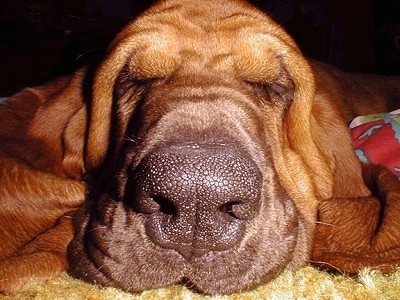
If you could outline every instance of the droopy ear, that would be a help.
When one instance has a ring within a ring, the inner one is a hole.
[[[86,164],[89,169],[98,166],[104,160],[107,150],[109,142],[112,110],[115,84],[124,67],[129,66],[133,79],[144,81],[159,78],[163,78],[172,72],[177,64],[176,54],[174,50],[178,46],[172,35],[167,34],[159,30],[157,17],[153,20],[152,14],[148,13],[139,18],[123,30],[116,38],[112,44],[108,55],[97,71],[94,81],[93,88],[93,96],[90,115],[87,147],[86,150]]]
[[[39,86],[26,88],[14,95],[1,105],[0,112],[2,119],[0,123],[0,139],[7,144],[11,156],[20,158],[35,169],[45,170],[58,176],[81,180],[84,171],[83,156],[84,141],[86,124],[86,109],[82,94],[86,69],[80,69],[71,75],[62,77]]]
[[[318,209],[319,220],[317,227],[312,258],[313,262],[324,267],[347,273],[354,274],[366,267],[376,268],[384,272],[389,272],[400,266],[400,234],[399,230],[400,224],[400,182],[398,177],[382,166],[372,165],[363,165],[363,177],[369,189],[373,192],[373,196],[352,198],[330,199],[322,202]]]
[[[237,54],[236,63],[237,72],[242,75],[244,80],[267,86],[279,85],[283,92],[285,88],[291,91],[287,94],[293,99],[283,99],[290,107],[274,104],[265,106],[265,110],[267,123],[264,125],[268,128],[274,153],[273,158],[281,183],[302,210],[303,215],[311,221],[315,219],[317,200],[331,197],[333,182],[333,171],[329,163],[320,149],[325,149],[312,114],[312,109],[315,92],[315,85],[313,73],[308,63],[290,37],[281,28],[270,21],[266,23],[261,34],[259,26],[253,32],[245,32],[242,39],[238,42],[238,48],[242,51]]]
[[[77,174],[81,176],[84,172],[84,163],[83,158],[84,144],[85,128],[87,124],[87,110],[86,106],[82,106],[82,107],[72,114],[65,127],[63,133],[63,166],[66,173],[70,178],[74,178],[78,179]]]

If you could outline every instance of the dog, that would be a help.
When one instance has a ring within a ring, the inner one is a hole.
[[[400,214],[400,184],[398,178],[382,166],[361,164],[352,148],[348,125],[354,116],[389,111],[399,107],[400,79],[342,72],[325,64],[306,59],[288,34],[266,15],[242,0],[165,0],[157,3],[131,23],[114,39],[105,58],[93,74],[88,68],[38,87],[24,89],[0,106],[1,165],[0,193],[0,290],[6,293],[17,292],[30,278],[45,280],[68,268],[70,274],[86,281],[134,292],[181,283],[206,294],[227,294],[253,288],[276,277],[284,270],[294,270],[310,262],[353,274],[366,265],[389,272],[400,264],[400,238],[398,222]]]

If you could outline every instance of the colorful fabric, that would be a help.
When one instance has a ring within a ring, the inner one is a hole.
[[[380,164],[387,167],[400,177],[400,109],[387,113],[356,117],[351,123],[350,128],[353,141],[353,146],[358,157],[362,162]]]

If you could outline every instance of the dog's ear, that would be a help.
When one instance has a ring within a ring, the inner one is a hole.
[[[399,229],[400,223],[399,219],[400,211],[400,182],[397,176],[384,167],[376,165],[363,165],[363,178],[368,188],[372,191],[372,195],[363,197],[332,199],[321,202],[318,212],[319,221],[316,228],[312,259],[314,263],[329,269],[334,269],[345,273],[356,274],[363,268],[368,267],[381,270],[383,272],[391,272],[400,266],[400,234]]]
[[[58,78],[50,82],[38,86],[26,88],[14,95],[1,105],[0,111],[2,116],[0,135],[7,144],[11,155],[20,158],[35,169],[48,171],[58,176],[81,180],[84,169],[83,154],[86,123],[86,109],[82,94],[82,87],[85,75],[85,69],[80,69],[71,75]]]
[[[90,168],[97,166],[103,161],[105,157],[110,136],[111,117],[116,83],[118,77],[127,72],[123,68],[128,68],[132,80],[136,83],[132,88],[141,86],[137,83],[165,77],[175,66],[175,60],[174,53],[170,50],[175,48],[174,41],[166,37],[163,32],[155,29],[151,31],[143,30],[142,23],[146,23],[146,15],[126,28],[117,36],[110,48],[108,56],[100,66],[95,77],[93,87],[93,96],[90,115],[88,138],[86,153],[86,165]],[[153,42],[157,39],[157,43]]]
[[[130,99],[131,103],[140,98],[141,83],[154,79],[164,78],[173,71],[177,64],[177,54],[174,50],[178,43],[173,39],[174,35],[166,33],[158,29],[157,20],[152,20],[151,14],[145,14],[129,25],[118,35],[111,45],[109,50],[109,54],[100,66],[96,73],[93,85],[93,96],[90,115],[87,147],[86,150],[86,164],[88,168],[93,168],[99,165],[104,160],[107,150],[109,144],[113,103],[115,96],[116,88],[116,82],[120,76],[124,74],[130,77],[136,83],[131,86],[132,89],[138,89],[136,93],[137,97]]]
[[[82,107],[72,114],[65,127],[63,132],[62,139],[63,147],[63,166],[66,173],[70,178],[80,179],[85,172],[84,161],[84,145],[85,129],[87,125],[87,110],[86,106],[82,106]]]
[[[290,195],[297,202],[308,202],[300,207],[310,207],[304,214],[310,214],[310,220],[315,219],[317,200],[331,197],[333,185],[333,170],[325,156],[323,142],[318,127],[312,113],[312,109],[315,93],[315,86],[314,77],[311,67],[294,42],[279,26],[269,22],[264,22],[268,28],[264,28],[258,23],[243,33],[243,38],[239,39],[237,46],[238,51],[236,57],[236,71],[245,80],[268,90],[274,99],[264,106],[266,121],[264,125],[268,128],[274,155],[273,159],[281,182]]]

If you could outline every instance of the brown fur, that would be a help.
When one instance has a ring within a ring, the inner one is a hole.
[[[66,246],[72,238],[68,253],[71,274],[90,281],[135,291],[187,281],[195,289],[208,293],[227,293],[250,288],[269,280],[285,269],[296,269],[311,260],[353,273],[363,266],[383,266],[386,272],[399,264],[400,235],[396,234],[400,183],[383,169],[375,166],[366,167],[362,178],[362,167],[353,152],[347,124],[355,115],[392,110],[399,106],[400,80],[366,75],[347,74],[333,68],[304,58],[291,38],[267,16],[242,1],[168,0],[157,4],[123,30],[115,39],[94,78],[92,98],[88,99],[82,88],[85,70],[43,86],[23,90],[0,106],[1,166],[0,193],[0,292],[16,292],[30,277],[46,279],[66,268]],[[149,153],[178,141],[234,145],[254,162],[262,173],[261,201],[256,216],[245,222],[245,235],[233,249],[215,250],[186,259],[176,251],[152,242],[147,236],[146,214],[136,210],[129,193],[134,172]],[[81,206],[74,216],[76,232],[73,237],[70,215]],[[86,192],[88,201],[83,204]]]
[[[66,259],[66,247],[72,237],[71,213],[84,201],[85,185],[81,181],[84,170],[82,161],[83,139],[82,132],[76,132],[76,124],[85,125],[85,117],[79,110],[84,109],[80,94],[82,72],[69,78],[63,78],[37,88],[28,88],[15,95],[9,101],[0,104],[0,135],[2,143],[0,149],[0,238],[2,242],[0,246],[0,291],[11,292],[20,288],[28,279],[37,277],[45,279],[55,275],[67,266]]]

